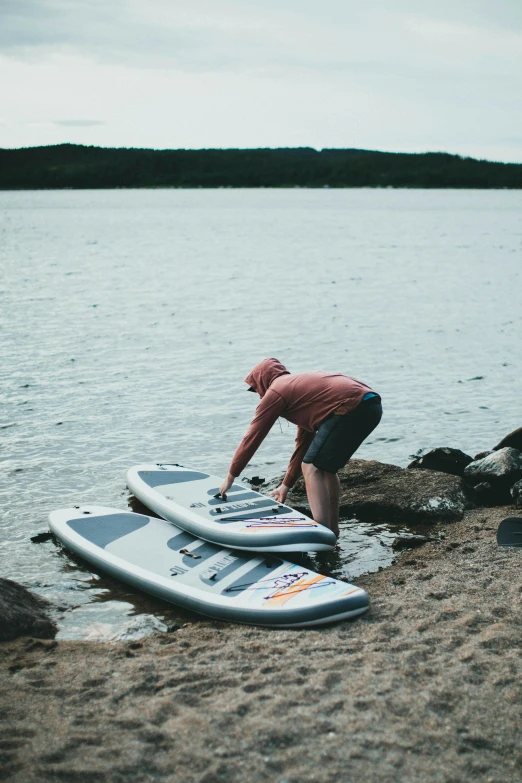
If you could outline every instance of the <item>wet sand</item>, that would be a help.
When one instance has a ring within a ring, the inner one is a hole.
[[[400,555],[396,564],[382,572],[355,580],[372,596],[372,609],[359,620],[322,628],[293,631],[271,630],[206,621],[191,623],[174,632],[131,643],[59,642],[22,639],[0,646],[0,707],[3,725],[0,737],[0,758],[5,780],[21,783],[41,781],[136,783],[159,781],[314,783],[461,783],[472,780],[488,783],[519,783],[522,779],[522,605],[522,549],[497,548],[495,533],[501,519],[514,514],[512,507],[468,511],[462,521],[428,529],[446,537]]]

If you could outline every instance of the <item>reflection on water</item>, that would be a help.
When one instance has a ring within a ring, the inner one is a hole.
[[[395,554],[391,547],[396,535],[409,531],[407,527],[389,526],[383,523],[374,523],[360,522],[354,519],[340,521],[340,537],[336,547],[332,552],[311,553],[304,556],[302,562],[314,570],[342,579],[353,579],[360,575],[373,572],[390,565],[393,561]]]
[[[294,372],[313,369],[343,371],[371,384],[383,397],[384,419],[357,455],[404,466],[420,447],[451,445],[472,454],[487,449],[519,425],[519,362],[522,313],[519,302],[522,243],[522,191],[399,191],[351,190],[1,192],[0,378],[5,398],[0,414],[2,453],[0,493],[0,573],[52,599],[61,609],[61,637],[105,637],[124,629],[132,635],[134,621],[151,625],[150,615],[166,625],[191,621],[176,610],[98,574],[51,542],[31,543],[31,537],[45,528],[50,510],[89,503],[126,509],[125,473],[130,465],[147,462],[177,462],[223,476],[256,405],[241,379],[264,356],[277,356]],[[312,568],[350,579],[391,562],[392,529],[345,520],[336,552],[309,558]],[[293,448],[294,428],[283,421],[269,435],[246,472],[270,478],[282,475]]]

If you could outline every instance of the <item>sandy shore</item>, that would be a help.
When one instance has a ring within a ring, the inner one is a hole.
[[[140,642],[121,644],[20,640],[0,646],[0,706],[3,726],[0,738],[0,758],[5,780],[21,783],[64,780],[68,783],[171,781],[214,783],[234,781],[274,781],[278,783],[414,783],[481,781],[492,783],[519,783],[522,779],[522,549],[497,548],[495,534],[500,519],[514,514],[510,507],[469,512],[461,522],[434,528],[446,538],[401,555],[396,566],[356,581],[370,593],[373,608],[361,619],[315,630],[275,631],[203,620]]]

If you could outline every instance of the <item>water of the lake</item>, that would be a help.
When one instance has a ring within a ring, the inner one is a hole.
[[[17,580],[63,607],[60,638],[106,637],[162,620],[167,624],[183,617],[180,612],[97,574],[59,548],[56,542],[30,543],[30,537],[46,528],[49,510],[83,502],[127,508],[125,470],[137,462],[174,461],[223,475],[255,408],[254,395],[246,394],[242,378],[262,357],[275,355],[293,371],[323,369],[343,372],[364,380],[383,395],[384,419],[357,455],[405,466],[418,448],[449,445],[473,454],[489,447],[520,424],[522,191],[284,190],[144,190],[32,192],[0,192],[1,325],[3,404],[1,415],[2,465],[1,575]],[[349,579],[390,563],[394,528],[344,521],[340,545],[332,556],[312,558],[313,567]],[[282,473],[293,447],[294,428],[283,421],[271,433],[245,473],[270,478]]]

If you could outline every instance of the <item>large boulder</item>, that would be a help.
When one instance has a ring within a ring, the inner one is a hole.
[[[361,520],[393,522],[432,523],[439,521],[453,521],[461,519],[466,508],[470,508],[470,492],[461,478],[436,471],[410,470],[381,462],[353,459],[339,473],[341,484],[340,513],[344,517],[355,517]],[[309,512],[304,483],[300,478],[288,499],[289,505]]]
[[[468,464],[472,462],[472,457],[457,449],[445,447],[425,451],[421,450],[413,457],[413,461],[408,465],[408,469],[414,469],[433,470],[462,477],[464,474],[464,470]]]
[[[30,593],[27,589],[17,583],[5,578],[0,578],[0,641],[7,641],[22,636],[33,636],[39,638],[54,638],[57,628],[54,622],[48,617],[47,612],[50,605],[47,601]]]
[[[488,484],[489,490],[483,495],[489,505],[506,503],[510,502],[510,488],[522,478],[522,452],[509,446],[495,451],[480,459],[476,459],[467,466],[464,472],[465,481],[478,489]]]
[[[505,447],[497,451],[492,452],[483,458],[471,462],[465,469],[464,474],[467,481],[473,485],[485,481],[498,483],[499,482],[512,486],[517,481],[522,478],[522,452],[517,449],[509,447]]]
[[[522,426],[512,432],[506,436],[495,446],[493,450],[497,451],[506,447],[514,448],[522,452]]]

